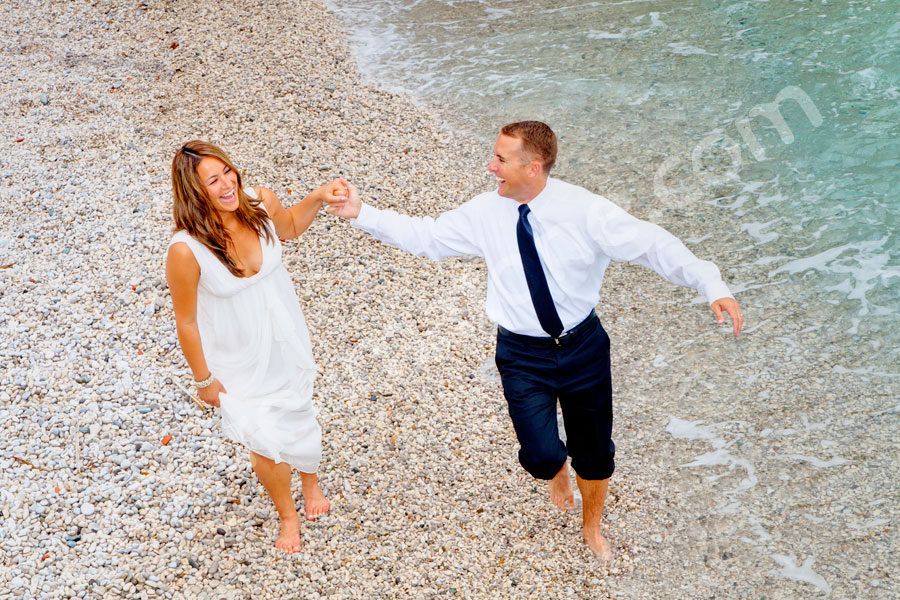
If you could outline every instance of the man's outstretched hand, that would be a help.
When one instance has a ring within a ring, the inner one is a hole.
[[[710,307],[717,319],[718,324],[724,324],[724,318],[723,311],[728,313],[732,320],[735,338],[739,336],[742,328],[743,319],[739,305],[733,298],[721,298],[713,302]]]
[[[328,204],[326,212],[333,215],[350,219],[358,217],[361,206],[361,201],[356,187],[344,179],[340,179],[349,194],[342,196],[333,196],[325,198]]]

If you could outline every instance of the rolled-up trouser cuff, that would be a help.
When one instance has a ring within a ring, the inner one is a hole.
[[[556,476],[567,460],[565,450],[562,451],[561,458],[555,461],[540,461],[542,462],[529,461],[524,451],[521,448],[518,453],[519,462],[525,470],[535,478],[545,480],[549,480]]]

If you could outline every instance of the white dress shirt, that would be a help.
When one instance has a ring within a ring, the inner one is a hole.
[[[566,331],[583,320],[597,304],[605,271],[611,261],[631,261],[653,269],[669,282],[694,288],[710,301],[732,296],[715,264],[697,258],[682,242],[659,226],[635,218],[605,198],[580,187],[550,177],[541,193],[528,203],[531,210],[528,218],[554,303]],[[492,191],[479,195],[457,208],[441,214],[437,219],[412,217],[362,204],[359,216],[350,223],[382,241],[416,255],[438,260],[449,256],[474,255],[484,258],[488,269],[488,283],[485,310],[490,319],[508,330],[525,335],[546,337],[534,310],[518,248],[516,232],[519,202]]]

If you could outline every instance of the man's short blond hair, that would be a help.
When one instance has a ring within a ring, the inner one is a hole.
[[[541,162],[544,170],[549,173],[555,163],[557,155],[557,139],[555,134],[549,126],[539,121],[521,121],[505,125],[501,130],[501,134],[521,140],[524,151],[533,158]]]

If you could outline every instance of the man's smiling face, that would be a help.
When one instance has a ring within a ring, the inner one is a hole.
[[[489,171],[498,178],[498,194],[522,202],[526,202],[535,196],[533,188],[537,182],[534,180],[536,167],[540,171],[539,163],[531,158],[522,148],[522,139],[500,134],[494,146],[494,155],[489,165]]]

